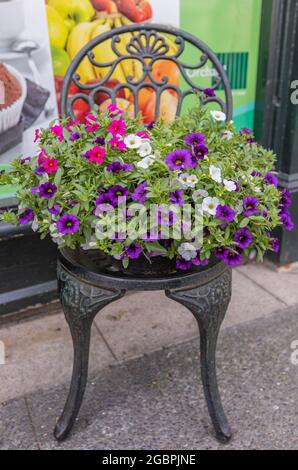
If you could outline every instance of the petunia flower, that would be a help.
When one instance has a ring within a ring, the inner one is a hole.
[[[165,161],[168,166],[172,171],[185,169],[190,168],[192,164],[191,157],[192,155],[190,151],[185,149],[178,149],[168,154]]]
[[[222,260],[226,257],[225,256],[227,249],[223,246],[219,246],[221,247],[216,247],[214,251],[214,255],[217,259]]]
[[[126,132],[126,123],[121,118],[116,120],[117,119],[112,120],[112,121],[108,127],[108,131],[114,135],[112,136],[124,136]]]
[[[187,145],[192,146],[194,147],[203,143],[205,143],[205,136],[204,134],[193,132],[195,133],[191,133],[183,138],[183,139]]]
[[[184,200],[183,198],[184,194],[183,190],[179,189],[175,191],[170,193],[170,202],[177,205],[182,206],[184,205]]]
[[[198,179],[196,175],[191,175],[187,173],[184,173],[179,176],[178,181],[182,187],[183,188],[194,188],[198,182]]]
[[[210,111],[211,117],[218,123],[222,123],[226,121],[226,114],[220,111],[214,110],[212,111]]]
[[[205,96],[210,97],[214,97],[216,96],[215,92],[213,88],[206,88],[202,91],[204,92]]]
[[[185,271],[190,269],[192,265],[191,261],[186,261],[185,259],[181,258],[177,258],[176,261],[176,267],[181,270],[185,270]]]
[[[34,218],[34,214],[32,210],[30,208],[26,208],[20,215],[19,214],[18,221],[20,225],[25,225],[30,222]]]
[[[214,180],[216,182],[221,183],[222,181],[221,173],[221,169],[212,165],[211,165],[209,169],[209,173],[213,181]]]
[[[229,206],[225,205],[218,205],[216,209],[216,215],[219,219],[229,223],[230,221],[231,223],[234,219],[236,214],[235,213]]]
[[[106,170],[114,174],[117,174],[122,171],[125,172],[132,170],[134,167],[134,165],[132,164],[122,164],[121,162],[115,161],[117,162],[113,162],[106,167]]]
[[[71,141],[75,141],[81,138],[81,134],[77,131],[75,132],[74,132],[70,135],[69,140]]]
[[[36,143],[39,139],[40,130],[38,128],[37,130],[36,128],[35,133],[34,143]]]
[[[43,161],[42,166],[45,170],[47,174],[49,174],[57,171],[58,169],[58,163],[59,163],[57,159],[51,158],[46,158],[44,162]]]
[[[225,189],[229,192],[235,192],[237,189],[237,185],[234,181],[225,179],[223,181]]]
[[[225,264],[226,264],[230,266],[236,266],[241,264],[243,260],[243,258],[241,254],[241,250],[237,250],[233,251],[227,249],[224,254],[224,258],[223,259]]]
[[[228,130],[226,130],[222,132],[221,136],[223,140],[228,140],[228,141],[232,139],[234,134],[232,134],[234,133]]]
[[[186,242],[187,243],[182,243],[178,248],[178,252],[183,259],[187,261],[191,261],[193,259],[197,256],[197,249],[193,244]]]
[[[57,223],[57,226],[59,233],[64,234],[74,234],[79,229],[80,223],[80,219],[74,215],[70,214],[64,214],[64,215],[60,217]]]
[[[99,146],[95,146],[87,152],[88,156],[88,160],[90,163],[94,162],[98,164],[99,164],[103,163],[104,160],[106,155],[106,151],[105,148]]]
[[[128,134],[124,139],[125,144],[127,148],[133,149],[137,149],[141,147],[142,143],[142,138],[138,136],[135,134]]]
[[[203,160],[206,155],[207,155],[209,151],[205,143],[201,143],[197,145],[196,145],[193,150],[193,153],[196,158],[200,160]]]
[[[118,204],[119,200],[119,199],[126,198],[129,194],[129,192],[127,188],[120,185],[114,185],[116,186],[112,186],[109,188],[107,193],[110,198],[112,205],[115,206]]]
[[[149,155],[136,163],[136,165],[138,168],[147,169],[153,164],[155,160],[155,156],[153,155]]]
[[[142,248],[139,244],[135,243],[130,244],[125,250],[125,254],[128,258],[135,259],[139,258],[142,252]]]
[[[139,156],[143,158],[151,154],[152,150],[152,148],[150,142],[146,141],[143,141],[138,149],[138,152]]]
[[[241,249],[245,249],[249,247],[253,241],[253,236],[249,229],[247,228],[242,228],[244,229],[239,229],[236,233],[234,239],[234,241],[238,243],[238,245]]]
[[[117,136],[114,136],[109,142],[109,144],[112,148],[117,149],[121,151],[123,151],[127,149],[127,147],[124,141],[120,135],[120,138],[117,134]]]
[[[46,182],[39,186],[39,193],[40,197],[47,198],[49,198],[48,199],[53,197],[57,191],[57,189],[56,185],[50,182]]]
[[[273,174],[269,172],[267,172],[264,178],[264,180],[268,185],[272,185],[276,187],[278,187],[278,181],[277,177]]]
[[[142,204],[145,202],[147,196],[148,190],[148,183],[146,182],[144,182],[137,186],[137,187],[132,194],[132,196],[131,196],[133,200],[138,202]]]
[[[63,127],[60,125],[55,125],[50,127],[51,132],[57,137],[59,141],[63,141],[64,140],[63,133]]]
[[[260,212],[258,208],[259,201],[257,198],[249,196],[244,198],[244,215],[247,217],[249,217]]]
[[[214,197],[207,197],[203,199],[202,208],[203,211],[206,212],[211,215],[216,215],[216,211],[219,204],[219,202],[218,198]]]
[[[201,189],[200,189],[193,192],[192,197],[195,203],[196,202],[202,198],[207,198],[209,195],[208,191]]]

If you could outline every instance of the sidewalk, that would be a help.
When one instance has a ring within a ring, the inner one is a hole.
[[[77,423],[70,438],[60,445],[52,438],[52,430],[66,398],[72,364],[72,346],[67,326],[58,306],[56,314],[0,328],[0,338],[6,345],[6,366],[0,366],[1,391],[0,397],[0,449],[21,448],[126,449],[142,448],[149,449],[205,449],[222,447],[214,440],[203,396],[198,367],[198,337],[197,325],[189,312],[180,305],[166,299],[162,293],[143,293],[129,296],[110,306],[98,315],[93,330],[90,377],[85,400]],[[233,275],[233,297],[220,338],[218,350],[218,373],[223,402],[235,436],[228,448],[280,448],[298,449],[298,406],[297,402],[298,368],[290,364],[291,342],[298,339],[298,273],[273,271],[264,266],[249,265],[238,268]]]

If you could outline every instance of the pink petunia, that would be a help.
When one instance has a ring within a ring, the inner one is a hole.
[[[115,136],[109,141],[109,145],[113,148],[123,151],[126,150],[127,147],[123,140],[118,137],[119,136]]]
[[[98,146],[95,146],[87,152],[89,162],[94,162],[98,164],[104,163],[103,162],[106,154],[106,150],[102,147]]]
[[[40,153],[39,152],[38,161],[38,165],[40,165],[44,162],[47,157],[46,153],[44,148],[43,147]]]
[[[108,109],[111,117],[112,114],[113,116],[120,115],[124,113],[124,111],[118,108],[116,104],[112,103],[109,106],[108,104]]]
[[[117,120],[116,119],[111,122],[107,130],[115,136],[120,135],[120,136],[124,136],[126,131],[126,125],[124,121],[121,118]]]
[[[96,117],[90,114],[87,114],[86,119],[85,117],[86,121],[85,128],[87,132],[95,132],[100,126],[98,122]]]
[[[141,131],[139,132],[138,132],[135,134],[143,139],[150,139],[150,137],[146,132]]]
[[[35,136],[34,143],[36,143],[38,141],[39,137],[39,131],[40,133],[39,129],[36,129],[35,132]]]
[[[64,140],[63,133],[63,127],[59,125],[55,125],[55,126],[50,127],[51,132],[56,135],[56,136],[60,142]]]
[[[54,172],[58,170],[58,160],[53,158],[46,158],[44,162],[43,160],[42,166],[45,170],[47,174],[53,173]]]

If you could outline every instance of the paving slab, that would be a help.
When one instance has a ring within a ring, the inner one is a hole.
[[[0,405],[0,450],[37,450],[38,448],[34,433],[34,429],[31,423],[26,402],[24,398],[20,398]]]
[[[238,268],[239,271],[268,292],[287,305],[290,306],[298,304],[298,271],[289,269],[287,270],[274,267],[269,268],[266,264],[250,264]]]
[[[96,323],[116,357],[120,360],[134,357],[196,337],[198,333],[197,324],[192,314],[180,304],[165,297],[164,292],[145,292],[130,295],[106,307],[96,318]],[[233,293],[231,303],[223,326],[229,326],[256,318],[266,316],[284,307],[283,303],[270,294],[263,290],[251,280],[235,270],[233,274]]]
[[[5,365],[0,365],[0,403],[45,387],[54,386],[69,379],[72,371],[72,359],[73,355],[72,342],[68,326],[62,314],[58,314],[7,326],[0,329],[0,340],[5,343],[6,361]],[[104,367],[113,362],[114,358],[98,331],[95,325],[92,331],[92,339],[90,359],[90,370],[94,371]]]
[[[199,356],[197,339],[193,340],[114,366],[98,373],[90,379],[80,416],[70,437],[62,443],[56,443],[52,436],[52,429],[64,402],[67,388],[61,386],[33,394],[27,399],[39,444],[42,449],[174,449],[298,449],[298,404],[297,399],[298,377],[298,367],[291,364],[291,343],[298,338],[298,309],[294,308],[257,320],[224,329],[221,333],[218,350],[218,376],[224,406],[234,433],[234,440],[225,447],[215,440],[203,396],[198,367]]]

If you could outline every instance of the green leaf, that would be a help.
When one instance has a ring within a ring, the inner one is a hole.
[[[250,222],[250,219],[249,218],[245,218],[240,222],[239,226],[240,228],[244,228],[247,227]]]

